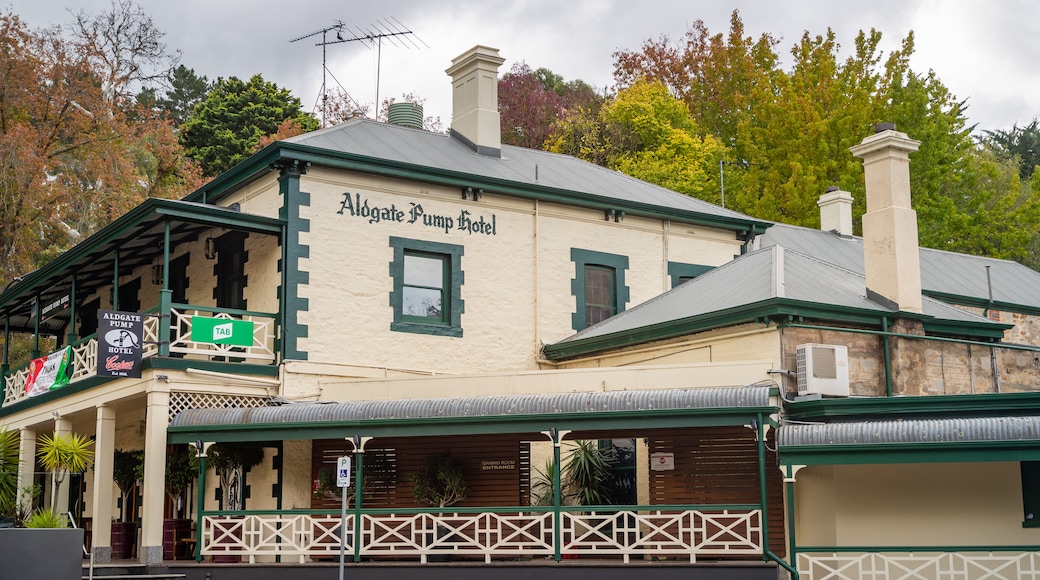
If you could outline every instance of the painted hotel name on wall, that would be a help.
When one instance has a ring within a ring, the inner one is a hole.
[[[420,203],[409,202],[410,207],[406,210],[397,208],[395,203],[387,207],[370,204],[368,198],[362,198],[359,193],[352,194],[345,191],[338,214],[366,219],[368,223],[391,222],[423,226],[443,230],[445,234],[453,230],[465,232],[471,234],[497,235],[497,222],[495,214],[491,214],[490,219],[483,216],[473,216],[468,210],[462,210],[457,217],[427,213]]]

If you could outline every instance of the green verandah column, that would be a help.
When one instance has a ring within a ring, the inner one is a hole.
[[[170,354],[170,331],[171,323],[172,291],[169,287],[170,228],[170,222],[164,220],[163,245],[162,280],[162,287],[159,292],[159,317],[157,339],[159,343],[159,356],[166,357]]]

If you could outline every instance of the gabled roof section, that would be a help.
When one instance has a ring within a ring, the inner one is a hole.
[[[1040,273],[1013,261],[956,253],[920,247],[921,281],[923,294],[948,302],[983,308],[988,307],[1040,316]],[[756,246],[762,248],[778,245],[801,252],[860,274],[864,272],[863,240],[859,237],[841,236],[834,232],[781,224],[775,224],[756,240]],[[989,291],[987,279],[987,266],[992,281],[993,303],[989,303]]]
[[[480,155],[452,136],[364,119],[355,119],[342,124],[294,137],[268,146],[187,198],[191,200],[212,203],[241,184],[268,170],[281,159],[296,159],[316,164],[452,186],[482,188],[487,192],[549,201],[712,226],[737,232],[743,236],[763,231],[770,224],[566,155],[506,145],[502,146],[501,158]]]
[[[923,315],[915,315],[898,311],[868,299],[863,275],[793,250],[775,245],[742,256],[654,298],[545,348],[545,355],[552,360],[584,355],[601,350],[671,338],[719,327],[767,319],[773,316],[789,315],[878,326],[883,318],[893,316],[922,318],[925,328],[955,329],[964,334],[998,338],[1008,326],[963,311],[934,299],[925,298]]]

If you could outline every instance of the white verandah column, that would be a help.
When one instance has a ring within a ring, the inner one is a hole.
[[[163,555],[163,530],[165,485],[167,430],[169,423],[169,393],[151,391],[147,397],[142,513],[142,531],[139,558],[143,564],[161,564]]]
[[[102,404],[97,409],[95,444],[94,475],[92,505],[92,549],[96,562],[106,563],[111,561],[111,523],[112,517],[115,423],[115,410]]]
[[[21,504],[22,498],[22,492],[33,485],[35,468],[36,440],[37,434],[35,430],[23,428],[20,432],[19,460],[18,471],[17,486],[18,500],[20,506],[23,510],[30,506]],[[31,498],[27,498],[26,503],[31,502]]]

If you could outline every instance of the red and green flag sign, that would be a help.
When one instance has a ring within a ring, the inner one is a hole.
[[[68,367],[72,356],[71,347],[65,347],[45,357],[32,360],[29,366],[27,379],[24,388],[27,396],[32,397],[64,386],[69,383]]]

